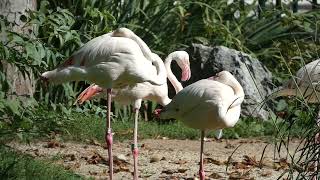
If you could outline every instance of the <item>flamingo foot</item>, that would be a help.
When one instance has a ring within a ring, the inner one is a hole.
[[[112,129],[110,128],[108,128],[105,138],[108,148],[109,164],[109,172],[110,180],[112,180],[113,174],[113,163],[112,148],[113,138],[112,133]]]
[[[137,147],[133,147],[132,152],[134,160],[134,180],[138,180],[138,157],[139,151]]]
[[[199,173],[200,180],[205,180],[205,173],[203,169],[201,170],[200,168]]]

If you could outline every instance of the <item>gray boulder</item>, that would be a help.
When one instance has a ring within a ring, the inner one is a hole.
[[[199,44],[193,44],[187,50],[190,56],[190,60],[192,73],[191,79],[183,85],[185,86],[201,79],[207,78],[212,76],[218,72],[223,70],[227,70],[231,72],[237,79],[244,88],[245,95],[245,99],[242,105],[242,116],[247,117],[257,117],[267,121],[268,115],[268,111],[263,107],[261,105],[266,96],[271,93],[272,84],[271,73],[261,62],[247,54],[239,51],[222,46],[210,47]]]

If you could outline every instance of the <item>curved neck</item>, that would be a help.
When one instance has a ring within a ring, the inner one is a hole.
[[[165,84],[163,83],[167,83],[167,81],[166,68],[162,60],[158,55],[154,55],[152,59],[153,59],[153,64],[156,68],[157,69],[157,73],[156,82],[160,85]]]
[[[131,38],[135,41],[136,41],[145,57],[152,62],[154,61],[152,57],[152,53],[150,49],[147,45],[139,36],[135,35]]]
[[[169,55],[165,60],[165,62],[164,62],[167,73],[167,76],[170,82],[173,86],[176,92],[176,94],[183,89],[183,87],[181,83],[180,83],[172,72],[171,67],[172,57]]]
[[[241,105],[242,101],[243,102],[245,94],[244,95],[244,91],[241,85],[239,84],[241,83],[235,82],[233,86],[230,87],[234,90],[234,91],[236,98],[230,106],[230,108],[234,108],[233,107]]]

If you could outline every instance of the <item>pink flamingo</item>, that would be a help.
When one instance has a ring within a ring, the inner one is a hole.
[[[113,32],[94,38],[85,44],[62,64],[55,69],[54,70],[45,72],[41,75],[41,79],[46,82],[61,83],[72,81],[86,80],[90,82],[95,83],[104,88],[107,89],[107,98],[108,104],[106,128],[107,128],[105,139],[108,146],[110,180],[113,179],[112,134],[110,119],[111,96],[112,88],[120,89],[120,88],[134,85],[141,82],[148,82],[154,85],[159,85],[166,84],[166,70],[160,57],[152,53],[146,44],[136,35],[131,30],[124,28],[119,28]]]
[[[319,103],[320,101],[320,94],[318,90],[319,89],[320,71],[320,59],[318,59],[307,64],[299,69],[294,77],[287,81],[283,86],[279,87],[275,93],[271,95],[271,97],[290,96],[297,96],[303,98],[306,102],[311,103]],[[320,127],[320,109],[315,120],[318,127]],[[315,138],[315,143],[318,144],[320,143],[320,137],[319,133],[316,133]],[[318,161],[314,161],[315,168],[315,172],[319,172],[319,168]],[[320,151],[318,149],[317,154],[315,159],[318,159]],[[317,180],[317,174],[314,174],[312,179]]]
[[[119,103],[124,105],[133,103],[134,107],[135,114],[134,127],[134,136],[132,150],[133,155],[134,159],[134,179],[138,179],[138,147],[137,142],[138,120],[138,113],[141,106],[142,99],[147,100],[155,101],[159,103],[164,106],[170,103],[172,101],[168,96],[168,88],[167,84],[159,85],[153,85],[147,81],[143,83],[137,83],[136,85],[119,89],[113,89],[113,99]],[[176,51],[170,54],[169,54],[164,63],[166,68],[168,78],[171,83],[177,92],[181,91],[183,88],[181,84],[174,75],[170,67],[172,60],[175,60],[182,71],[181,81],[185,81],[190,79],[191,73],[190,69],[189,56],[187,52],[183,51]],[[81,93],[78,97],[76,101],[81,104],[85,101],[90,99],[93,97],[100,98],[101,96],[104,97],[104,95],[107,90],[97,85],[92,84]]]
[[[203,165],[203,148],[205,131],[213,129],[222,129],[228,127],[233,127],[238,121],[240,116],[241,104],[244,99],[244,92],[242,87],[232,74],[227,71],[222,71],[215,76],[207,79],[200,80],[186,87],[175,96],[173,98],[171,102],[161,110],[157,110],[156,114],[160,115],[160,119],[176,118],[174,119],[180,120],[189,127],[201,130],[200,166],[199,175],[201,180],[205,180],[205,175]]]

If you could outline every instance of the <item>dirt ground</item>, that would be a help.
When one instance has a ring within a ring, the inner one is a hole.
[[[274,158],[274,147],[271,143],[266,149],[263,159],[260,164],[261,156],[264,148],[268,143],[261,140],[249,139],[241,139],[239,140],[222,140],[218,141],[210,140],[204,144],[205,164],[205,171],[207,179],[256,179],[273,180],[280,176],[288,167],[288,162],[284,158],[287,156],[284,150],[280,158]],[[198,173],[199,150],[200,142],[193,140],[148,139],[138,142],[141,146],[139,154],[139,175],[141,179],[197,179]],[[89,141],[85,144],[66,142],[49,141],[51,142],[39,142],[28,145],[24,144],[12,143],[9,145],[20,151],[41,159],[49,159],[58,164],[62,164],[65,168],[87,177],[93,177],[96,179],[108,179],[107,150],[96,141]],[[113,146],[115,179],[132,179],[133,165],[132,156],[130,150],[130,142],[115,143]],[[290,143],[290,151],[294,151],[300,141],[297,140]],[[228,158],[230,162],[226,171]],[[229,158],[232,154],[232,158]]]

